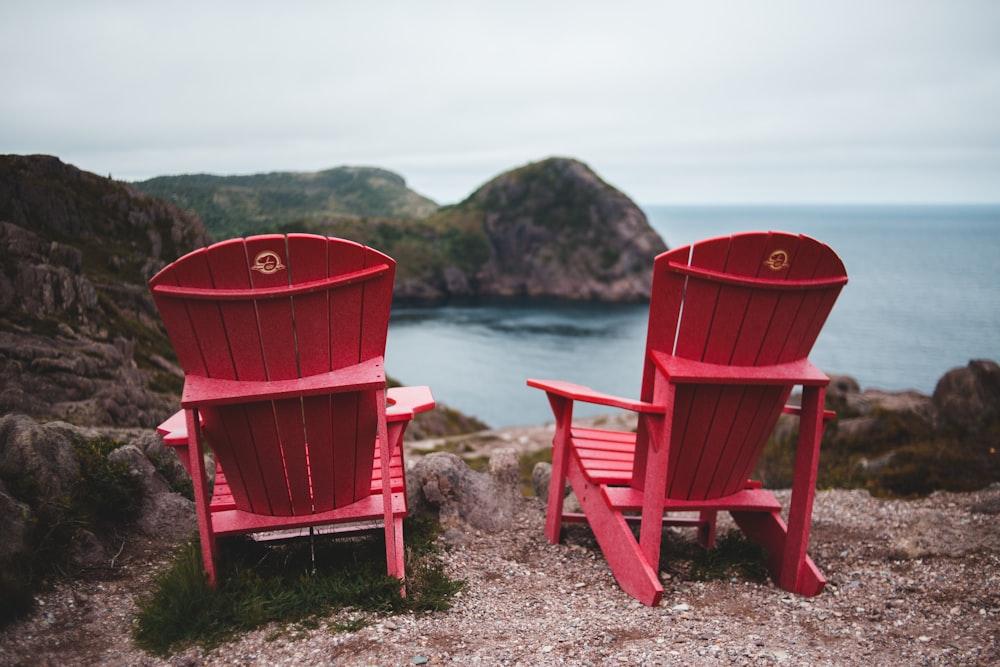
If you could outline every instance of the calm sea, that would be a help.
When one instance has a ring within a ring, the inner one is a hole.
[[[914,389],[929,394],[943,373],[978,357],[1000,361],[1000,207],[996,206],[644,206],[649,221],[671,248],[718,235],[755,230],[777,230],[808,234],[832,246],[844,261],[850,278],[810,357],[825,372],[852,375],[865,388],[896,390]],[[438,400],[497,427],[552,421],[544,393],[524,386],[528,377],[559,379],[585,384],[609,393],[638,397],[645,332],[646,306],[508,300],[450,304],[442,307],[395,307],[389,330],[386,371],[405,384],[429,384]],[[600,414],[600,409],[578,410],[576,414]]]

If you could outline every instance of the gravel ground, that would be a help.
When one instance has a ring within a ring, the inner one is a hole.
[[[1000,663],[1000,485],[974,494],[940,494],[914,501],[878,500],[861,491],[824,491],[817,495],[810,552],[829,580],[826,592],[813,599],[797,597],[768,584],[739,581],[692,582],[668,577],[663,603],[654,609],[639,605],[619,589],[587,529],[573,526],[561,545],[550,545],[542,534],[544,507],[538,499],[526,499],[509,529],[493,533],[469,531],[448,534],[446,560],[452,574],[468,582],[449,611],[417,615],[371,616],[363,630],[344,633],[331,629],[357,615],[345,610],[309,629],[271,625],[207,652],[195,646],[164,660],[135,649],[130,640],[135,596],[149,590],[152,574],[166,565],[167,548],[153,542],[131,544],[113,571],[84,581],[64,582],[40,597],[36,614],[0,633],[0,665],[408,665],[431,664],[505,665],[994,665]]]

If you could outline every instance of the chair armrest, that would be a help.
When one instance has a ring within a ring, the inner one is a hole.
[[[433,398],[430,388],[426,386],[416,386],[412,387],[395,387],[387,390],[387,405],[386,416],[388,422],[406,421],[412,419],[414,415],[434,408],[436,404]],[[188,446],[186,416],[184,410],[180,410],[159,425],[156,430],[162,436],[164,443],[169,446]]]
[[[663,414],[666,410],[665,406],[603,393],[595,391],[585,386],[561,381],[529,379],[527,385],[568,399],[618,408],[641,413]]]
[[[681,358],[659,351],[653,351],[651,355],[654,363],[659,371],[672,383],[685,384],[789,384],[808,386],[826,386],[829,382],[829,378],[805,358],[787,363],[762,366],[743,366],[714,364]]]
[[[183,408],[207,405],[220,405],[272,400],[380,388],[386,385],[382,358],[378,357],[366,362],[334,371],[305,377],[285,380],[265,381],[224,380],[190,375],[186,377],[181,402]]]
[[[436,405],[429,387],[425,386],[414,386],[412,387],[394,387],[387,390],[387,402],[386,417],[388,422],[402,421],[412,419],[414,415],[431,409]]]
[[[802,412],[801,406],[795,405],[785,405],[782,410],[782,413],[792,415],[801,416]],[[824,421],[830,421],[836,417],[836,412],[833,410],[823,410],[823,417]]]
[[[169,446],[188,446],[186,417],[184,409],[175,413],[157,427],[157,433],[161,435],[165,444]]]

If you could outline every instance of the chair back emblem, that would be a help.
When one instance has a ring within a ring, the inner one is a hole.
[[[258,253],[255,257],[254,261],[251,265],[251,269],[265,275],[270,275],[286,268],[278,254],[270,250],[265,250]]]
[[[765,266],[774,271],[778,271],[789,267],[788,251],[777,249],[771,253],[764,263]]]

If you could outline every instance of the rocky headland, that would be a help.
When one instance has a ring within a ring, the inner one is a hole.
[[[431,299],[477,296],[539,296],[598,301],[637,301],[649,298],[653,258],[668,248],[651,226],[642,210],[626,196],[599,178],[587,165],[572,159],[553,158],[506,172],[481,187],[460,204],[444,208],[428,218],[428,224],[447,230],[470,230],[469,243],[472,257],[465,255],[462,262],[449,263],[437,276],[403,277],[396,288],[400,297]]]

